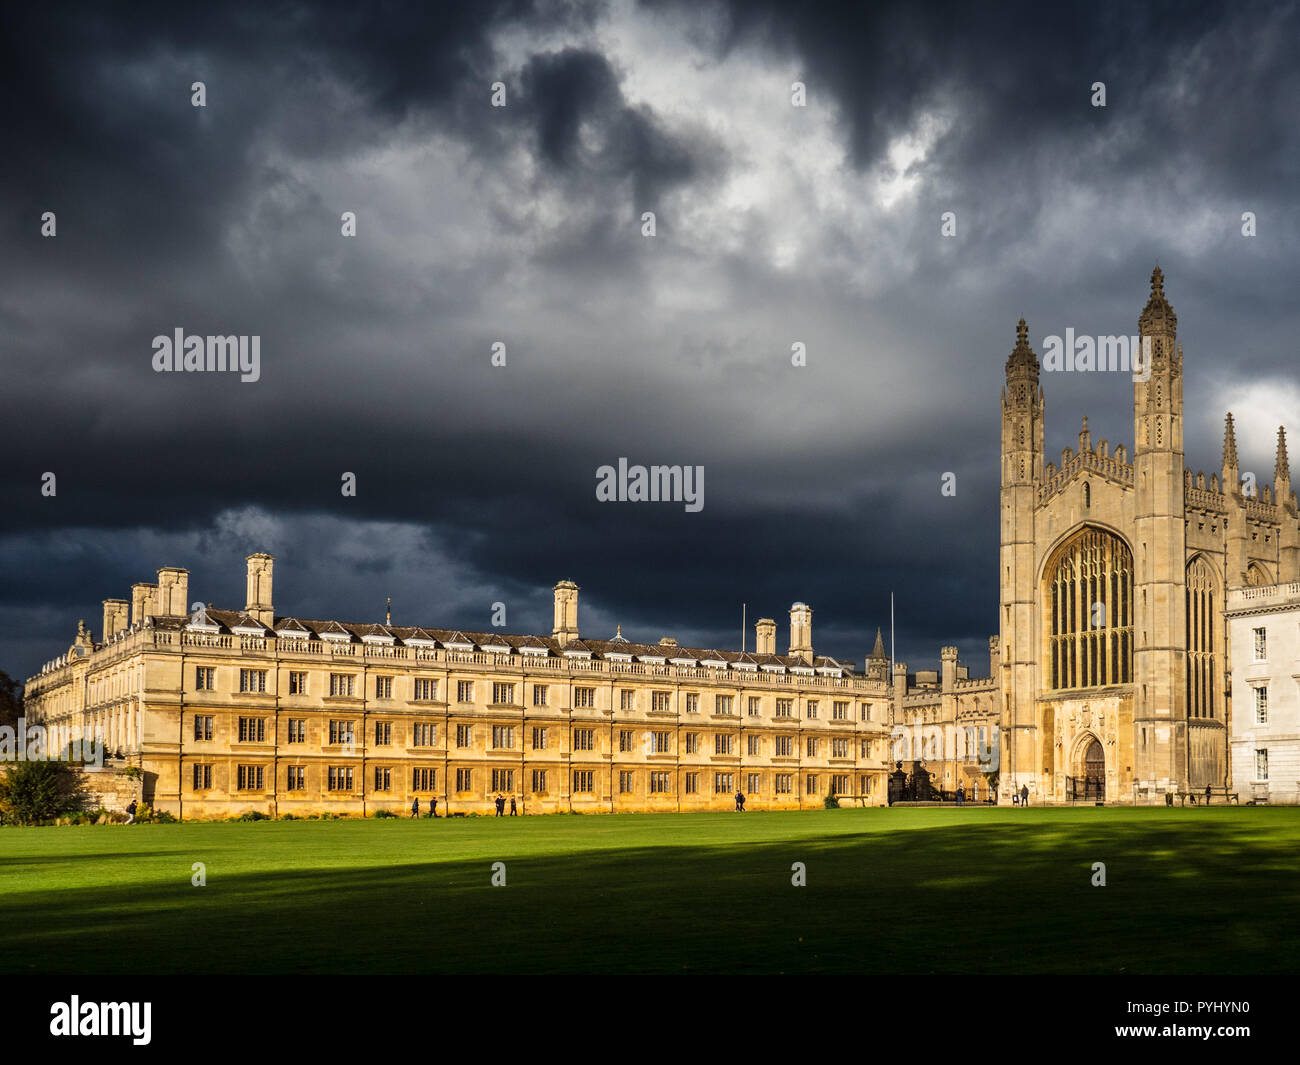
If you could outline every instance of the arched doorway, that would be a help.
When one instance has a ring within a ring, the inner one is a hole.
[[[1069,779],[1069,798],[1074,799],[1085,799],[1102,800],[1105,796],[1106,769],[1104,748],[1096,736],[1088,735],[1080,742],[1072,775]]]

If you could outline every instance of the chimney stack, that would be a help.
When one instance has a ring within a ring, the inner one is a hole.
[[[577,615],[579,586],[569,580],[562,580],[554,586],[554,617],[553,638],[562,644],[579,639]]]
[[[812,609],[802,602],[795,602],[790,609],[790,639],[789,654],[803,659],[808,665],[813,662],[813,651],[811,639],[811,619]]]
[[[128,613],[130,604],[126,600],[116,599],[107,599],[102,602],[103,610],[102,641],[107,644],[114,636],[128,627]]]
[[[273,556],[263,553],[256,553],[246,557],[247,568],[246,599],[245,612],[264,625],[273,626],[274,620],[274,612],[272,594]]]
[[[188,589],[188,571],[182,568],[165,567],[157,571],[158,580],[157,611],[161,616],[183,616],[188,614],[188,604],[186,600]]]
[[[776,622],[768,617],[757,620],[756,627],[756,642],[755,647],[756,653],[772,655],[776,654]]]
[[[149,616],[157,613],[157,585],[145,583],[137,583],[132,585],[132,593],[130,622],[133,627],[142,625]]]

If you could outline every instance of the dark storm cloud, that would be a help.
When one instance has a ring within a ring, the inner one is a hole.
[[[24,673],[65,647],[76,619],[165,564],[188,565],[196,597],[239,606],[243,553],[275,551],[279,609],[370,620],[394,584],[413,622],[482,627],[486,602],[508,600],[511,628],[549,631],[548,585],[564,576],[582,584],[584,630],[735,646],[742,603],[782,624],[791,600],[812,602],[817,649],[860,660],[899,593],[899,656],[924,669],[951,642],[983,673],[996,616],[998,387],[1021,313],[1039,350],[1044,332],[1132,332],[1155,258],[1165,267],[1187,350],[1190,464],[1216,464],[1223,390],[1293,373],[1296,132],[1295,6],[652,4],[465,3],[211,8],[69,6],[6,11],[0,58],[8,147],[0,173],[6,525],[0,536],[0,667]],[[265,354],[260,384],[150,372],[149,338],[178,326],[200,333],[259,333]],[[619,457],[706,465],[706,510],[602,505],[593,498],[594,468]],[[1047,375],[1049,459],[1070,443],[1086,410],[1096,436],[1131,440],[1131,388],[1112,376]],[[745,198],[728,181],[780,179],[763,167],[827,120],[845,164],[795,173],[787,193]],[[941,131],[902,163],[916,187],[885,207],[874,202],[895,150],[934,120]],[[705,116],[719,88],[685,78],[714,66],[734,83],[729,114]],[[809,118],[792,126],[786,91],[796,76],[809,83]],[[809,372],[789,371],[789,344],[808,342]],[[955,209],[961,238],[938,240],[938,215]],[[359,238],[339,239],[339,212],[358,211]],[[1259,212],[1260,238],[1237,235],[1243,209]],[[60,236],[43,241],[35,220],[56,209]],[[508,343],[509,370],[487,365],[492,341]],[[641,211],[656,211],[661,238],[639,237]],[[42,471],[59,471],[57,499],[37,494]],[[209,108],[190,107],[191,81],[208,82]],[[655,68],[676,63],[682,87],[654,82]],[[339,497],[341,471],[358,473],[358,497]],[[487,87],[501,80],[511,104],[492,110]],[[755,119],[745,102],[771,98],[781,109]],[[1095,80],[1107,82],[1108,108],[1087,105]],[[957,496],[939,496],[942,473],[957,473]]]

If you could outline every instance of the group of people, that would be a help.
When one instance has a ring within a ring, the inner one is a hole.
[[[497,795],[494,801],[496,816],[505,816],[506,798],[501,795]],[[410,809],[412,818],[420,818],[420,801],[417,796],[413,801]],[[509,816],[518,816],[517,799],[512,795],[509,799]],[[430,804],[431,808],[429,816],[437,818],[437,798],[430,798]]]

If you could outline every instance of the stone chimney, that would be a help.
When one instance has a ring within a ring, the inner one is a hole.
[[[144,623],[146,618],[157,613],[157,585],[145,583],[137,583],[132,585],[132,591],[130,623],[133,627]]]
[[[103,609],[102,641],[107,644],[115,635],[128,627],[129,608],[130,604],[126,600],[116,599],[107,599],[102,602]]]
[[[246,599],[245,612],[264,625],[273,626],[274,620],[274,613],[272,593],[273,556],[263,553],[258,553],[246,557]]]
[[[790,609],[790,637],[789,654],[803,659],[806,663],[811,664],[813,657],[813,650],[811,638],[811,619],[812,609],[802,602],[795,602]]]
[[[562,580],[554,586],[554,617],[553,638],[562,644],[579,639],[578,618],[578,600],[579,586],[569,580]]]
[[[162,616],[183,616],[189,614],[187,601],[188,587],[188,571],[182,568],[165,567],[157,571],[157,613]]]
[[[776,654],[776,622],[768,617],[757,620],[756,627],[756,636],[755,653],[760,654],[772,655]]]
[[[943,646],[941,650],[941,686],[943,691],[949,691],[954,687],[957,676],[958,654],[958,648],[954,646]]]

